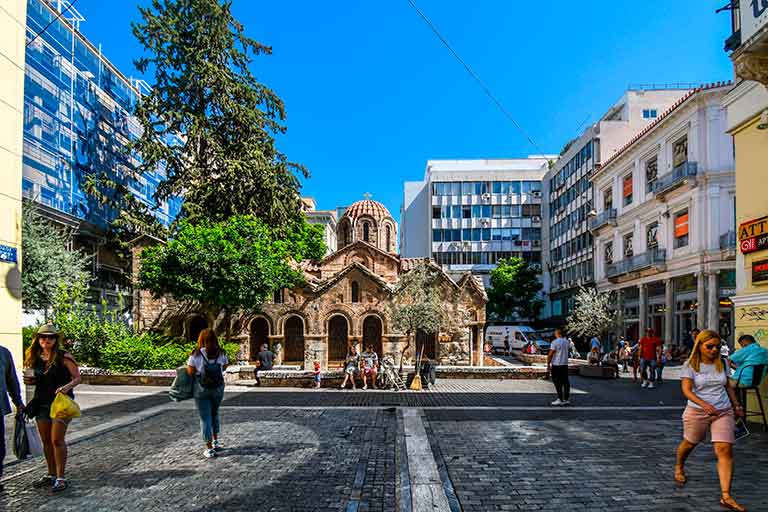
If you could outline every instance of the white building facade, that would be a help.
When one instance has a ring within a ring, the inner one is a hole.
[[[593,240],[588,228],[588,213],[593,210],[593,192],[590,178],[599,165],[611,157],[635,134],[649,124],[690,90],[677,88],[638,88],[627,91],[600,119],[567,145],[555,164],[547,173],[544,179],[543,238],[543,263],[546,300],[542,316],[551,318],[553,322],[563,323],[573,308],[575,296],[581,286],[590,286],[594,285]]]
[[[326,256],[337,251],[337,232],[336,234],[337,221],[336,210],[317,210],[315,199],[311,197],[301,197],[302,206],[307,222],[314,225],[318,224],[323,226],[323,236],[326,247]]]
[[[729,298],[735,289],[735,170],[733,141],[726,131],[726,119],[723,100],[731,84],[719,83],[693,89],[633,138],[592,174],[596,214],[589,222],[594,238],[595,280],[598,288],[617,292],[617,311],[620,327],[617,333],[636,341],[649,326],[667,343],[681,344],[693,327],[715,329],[732,344],[733,308]]]
[[[517,159],[469,160],[428,160],[423,181],[404,183],[404,199],[401,211],[401,253],[404,258],[430,257],[452,276],[468,271],[481,277],[487,286],[490,272],[501,258],[520,257],[533,264],[540,265],[542,240],[542,179],[553,156],[546,155]]]

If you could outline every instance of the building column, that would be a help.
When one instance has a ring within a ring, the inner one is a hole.
[[[706,328],[707,320],[706,298],[705,291],[705,280],[706,276],[704,272],[699,272],[697,275],[697,320],[696,324],[698,329],[703,330]]]
[[[639,330],[638,337],[644,337],[647,324],[647,284],[638,284],[639,290],[638,312]]]
[[[719,302],[718,277],[719,271],[714,271],[709,273],[709,277],[707,285],[708,287],[708,318],[707,323],[709,329],[719,332]]]
[[[664,339],[667,344],[673,344],[673,331],[674,309],[674,282],[672,278],[665,279],[665,306]]]
[[[484,366],[484,329],[485,325],[481,323],[477,324],[478,330],[477,345],[476,349],[477,359],[476,366]]]
[[[616,290],[616,307],[617,315],[616,313],[617,323],[617,334],[619,337],[626,336],[626,331],[624,322],[623,299],[622,289],[620,288]]]

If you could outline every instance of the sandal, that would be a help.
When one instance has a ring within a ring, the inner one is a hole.
[[[740,505],[730,496],[726,498],[721,497],[720,502],[720,506],[725,509],[732,510],[738,512],[746,512],[747,509]]]
[[[682,466],[675,466],[675,470],[674,479],[679,486],[684,486],[687,482],[687,476]]]

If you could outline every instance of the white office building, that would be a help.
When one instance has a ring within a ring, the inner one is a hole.
[[[692,90],[634,137],[592,174],[596,216],[590,219],[589,226],[594,236],[595,280],[598,288],[617,292],[617,310],[621,327],[618,333],[636,341],[649,326],[667,343],[681,344],[693,327],[716,329],[732,343],[733,318],[731,297],[735,288],[735,172],[733,140],[726,132],[726,119],[723,100],[731,84],[719,83]]]
[[[544,155],[518,159],[469,160],[428,160],[423,181],[404,183],[404,198],[401,210],[401,224],[400,243],[402,257],[430,257],[451,275],[469,271],[483,278],[485,285],[489,284],[489,273],[500,258],[522,257],[531,263],[541,265],[542,181],[553,155]]]

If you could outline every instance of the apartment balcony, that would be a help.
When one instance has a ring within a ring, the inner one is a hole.
[[[606,225],[617,226],[617,210],[613,207],[602,212],[589,220],[589,230],[594,232]]]
[[[695,186],[697,173],[697,162],[685,162],[672,170],[671,172],[657,179],[653,186],[653,191],[656,197],[661,198],[666,194],[680,187],[686,186]]]
[[[666,250],[656,248],[648,251],[622,260],[615,263],[606,265],[606,277],[610,280],[615,281],[624,276],[630,273],[651,270],[656,272],[665,270]]]

